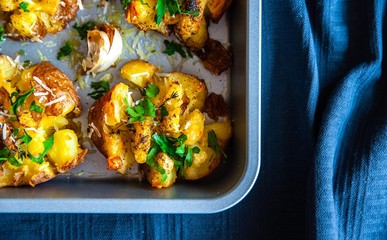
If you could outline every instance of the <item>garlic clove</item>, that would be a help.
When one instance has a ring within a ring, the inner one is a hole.
[[[104,24],[98,29],[88,31],[87,41],[88,49],[88,53],[86,59],[83,60],[82,65],[84,69],[87,73],[91,73],[95,75],[100,72],[105,71],[115,63],[121,54],[123,46],[121,34],[119,32],[115,27],[108,24]]]

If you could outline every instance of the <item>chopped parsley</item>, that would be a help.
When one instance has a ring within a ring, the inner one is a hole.
[[[96,100],[103,96],[104,94],[110,90],[110,86],[108,82],[104,81],[100,81],[96,82],[92,82],[91,84],[91,88],[95,90],[87,95],[89,96]]]
[[[163,119],[167,116],[168,116],[169,113],[165,106],[163,104],[163,107],[162,105],[160,109],[161,119],[159,120],[163,121]]]
[[[21,49],[20,51],[20,55],[22,56],[26,56],[24,55],[26,54],[24,49]]]
[[[31,61],[30,60],[26,60],[22,62],[24,63],[22,64],[24,68],[29,68],[31,65]]]
[[[70,55],[73,50],[73,47],[70,41],[71,40],[67,40],[64,46],[59,49],[59,51],[57,55],[57,59],[60,60],[65,57],[69,55]]]
[[[164,0],[158,0],[156,6],[156,20],[155,18],[156,24],[160,24],[162,22],[163,18],[166,13],[166,8]]]
[[[90,30],[96,26],[95,22],[91,21],[89,21],[84,24],[80,26],[76,25],[78,24],[76,22],[74,26],[73,24],[73,28],[76,29],[81,39],[82,40],[86,38],[87,36],[87,31]]]
[[[18,167],[22,166],[22,164],[19,160],[15,158],[15,153],[12,151],[6,146],[4,148],[0,150],[0,163],[6,162],[7,161],[12,165]]]
[[[5,32],[4,27],[0,27],[0,43],[4,41],[6,39],[4,38]]]
[[[19,129],[17,128],[15,128],[13,134],[14,137],[18,137],[17,136],[19,132]]]
[[[198,10],[182,11],[181,6],[181,4],[179,0],[158,0],[156,6],[156,12],[155,23],[159,25],[162,21],[165,14],[168,13],[172,16],[173,16],[178,13],[181,14],[185,14],[192,15],[196,17],[199,15]]]
[[[213,131],[215,130],[212,130],[208,132],[208,146],[213,149],[215,153],[217,156],[218,158],[220,155],[220,151],[223,155],[223,156],[227,158],[227,156],[223,150],[219,143],[215,132]]]
[[[146,96],[150,97],[151,98],[155,98],[159,92],[159,88],[156,85],[152,84],[148,84],[148,85],[145,91]]]
[[[21,95],[20,96],[18,92],[13,92],[10,97],[11,105],[11,114],[17,115],[17,109],[24,104],[27,98],[33,93],[34,89],[35,88],[31,88],[29,91]],[[12,100],[15,99],[15,101]]]
[[[193,56],[193,55],[190,51],[186,49],[181,45],[173,41],[169,42],[168,40],[164,40],[164,45],[165,43],[166,48],[164,52],[165,53],[170,56],[176,53],[176,52],[180,54],[182,58],[187,58],[188,55],[191,59]]]
[[[29,4],[26,2],[21,2],[19,5],[21,9],[25,12],[30,12],[28,9]]]
[[[28,157],[33,161],[39,164],[43,163],[44,161],[44,157],[52,147],[54,142],[54,137],[52,134],[49,139],[48,139],[43,142],[44,150],[40,155],[41,156],[37,157],[34,156],[30,153],[28,153]]]
[[[137,105],[132,108],[129,103],[126,97],[124,99],[126,106],[126,111],[130,118],[129,117],[129,122],[133,122],[137,121],[142,122],[146,120],[146,117],[150,117],[155,118],[156,116],[156,109],[155,107],[149,98],[145,97],[146,98],[141,99],[138,105]]]
[[[174,138],[168,137],[164,135],[160,135],[157,133],[152,134],[152,142],[153,144],[148,153],[146,163],[152,167],[156,167],[156,170],[162,174],[164,173],[158,170],[160,168],[157,164],[156,157],[158,153],[163,152],[173,159],[176,167],[176,170],[180,172],[180,175],[184,176],[184,167],[191,167],[193,159],[193,154],[196,154],[200,152],[200,148],[196,147],[191,148],[185,145],[185,141],[187,140],[187,136],[184,134],[180,135],[178,138]]]
[[[33,101],[30,106],[30,110],[33,111],[40,113],[44,112],[43,111],[43,108],[38,105],[37,105],[35,101]]]

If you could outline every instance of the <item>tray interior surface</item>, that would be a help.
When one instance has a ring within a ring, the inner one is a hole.
[[[180,181],[170,188],[160,190],[151,188],[146,181],[139,181],[138,177],[121,176],[114,173],[105,173],[97,170],[106,167],[102,156],[95,155],[92,163],[83,163],[72,173],[61,175],[50,181],[39,185],[34,188],[29,187],[7,188],[0,189],[0,212],[113,212],[117,213],[134,212],[152,213],[157,212],[171,213],[180,212],[215,212],[228,208],[240,201],[252,187],[258,174],[260,159],[260,108],[260,66],[259,49],[260,35],[260,1],[234,1],[226,16],[228,21],[230,46],[233,56],[234,64],[229,73],[230,82],[228,95],[233,123],[233,136],[228,149],[228,158],[223,160],[220,167],[212,174],[205,178],[194,182]],[[0,52],[11,55],[20,50],[15,42],[11,42],[9,48],[0,45]],[[66,63],[58,62],[57,66],[63,69],[69,68]],[[259,21],[253,24],[250,22],[253,17]],[[31,46],[43,47],[39,44],[35,43]],[[252,44],[251,39],[258,42]]]

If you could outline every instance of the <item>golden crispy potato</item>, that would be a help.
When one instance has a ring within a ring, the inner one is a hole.
[[[171,158],[166,154],[162,152],[161,152],[157,154],[156,159],[157,164],[166,172],[163,174],[154,167],[150,167],[150,166],[146,164],[142,165],[144,166],[144,170],[147,181],[151,184],[152,187],[155,187],[159,189],[172,186],[176,180],[177,176],[176,172],[176,168],[174,166],[174,162],[172,158]],[[166,175],[165,179],[163,179],[164,174]]]
[[[1,55],[0,60],[0,66],[7,66],[7,68],[0,67],[0,77],[1,81],[0,94],[0,131],[2,135],[2,141],[0,141],[0,187],[11,186],[29,185],[33,186],[53,178],[59,173],[69,172],[83,160],[88,151],[79,146],[77,134],[70,126],[73,117],[79,116],[81,109],[80,101],[72,81],[59,70],[48,62],[44,62],[29,69],[21,71],[11,58]]]
[[[208,32],[209,19],[217,23],[231,4],[231,0],[189,0],[182,3],[178,3],[180,11],[176,10],[176,13],[172,14],[167,6],[163,16],[158,16],[157,0],[131,0],[124,8],[126,16],[126,20],[136,26],[140,29],[145,31],[152,30],[157,31],[168,37],[171,33],[169,29],[173,29],[173,31],[183,45],[193,51],[205,62],[204,66],[210,71],[218,75],[230,67],[231,63],[231,55],[227,49],[220,44],[214,44],[214,40],[210,39]],[[169,3],[170,6],[175,3]],[[172,9],[178,9],[176,6]]]
[[[63,29],[75,16],[79,8],[77,0],[48,0],[34,1],[12,0],[5,0],[0,2],[0,12],[7,12],[11,14],[9,22],[6,25],[6,31],[9,37],[16,40],[27,40],[38,41],[44,38],[47,33],[55,34]]]
[[[207,88],[203,81],[194,76],[178,72],[166,73],[158,73],[158,68],[147,62],[139,60],[131,60],[121,68],[121,75],[128,80],[130,84],[141,88],[142,96],[134,101],[127,85],[120,83],[116,85],[102,97],[94,103],[89,112],[89,123],[93,127],[92,139],[94,143],[107,159],[108,169],[116,170],[123,174],[135,162],[139,163],[147,180],[153,187],[160,188],[172,186],[178,177],[190,180],[199,179],[211,173],[219,164],[223,150],[231,136],[231,125],[230,121],[205,125],[205,116],[202,111],[207,95]]]
[[[126,98],[130,105],[132,101],[129,91],[129,87],[121,82],[112,88],[106,94],[96,101],[94,102],[93,106],[89,109],[88,118],[89,125],[92,132],[91,137],[92,140],[99,150],[107,159],[108,169],[117,171],[123,174],[132,166],[135,161],[133,154],[130,148],[129,131],[125,128],[125,123],[128,119],[125,113],[126,106],[125,100]]]
[[[156,7],[157,5],[157,0],[132,0],[125,8],[126,20],[136,26],[140,29],[145,31],[152,30],[157,31],[166,36],[170,35],[169,26],[173,26],[174,31],[184,44],[190,39],[190,47],[196,49],[200,49],[205,43],[207,35],[207,25],[205,21],[205,12],[207,1],[205,0],[192,0],[186,1],[180,6],[181,12],[177,12],[171,16],[170,12],[166,10],[165,14],[158,19]],[[195,35],[199,32],[199,28],[201,30],[197,37],[195,42],[191,39],[191,35]]]
[[[207,0],[207,6],[208,10],[210,13],[211,20],[215,22],[218,22],[231,4],[232,0]]]
[[[132,0],[127,6],[125,10],[126,18],[127,21],[135,25],[140,29],[145,31],[150,30],[154,30],[159,32],[165,35],[169,35],[169,31],[168,26],[164,23],[157,24],[155,21],[156,13],[155,8],[158,0]]]
[[[232,133],[231,121],[227,121],[225,122],[219,122],[207,125],[204,127],[204,131],[202,135],[200,140],[195,144],[202,150],[197,154],[193,154],[193,161],[191,167],[185,167],[184,170],[186,180],[194,180],[202,178],[209,174],[219,165],[222,154],[219,149],[217,154],[212,148],[207,145],[209,144],[208,137],[208,133],[212,130],[215,132],[218,142],[221,148],[226,149],[228,141],[231,137]]]

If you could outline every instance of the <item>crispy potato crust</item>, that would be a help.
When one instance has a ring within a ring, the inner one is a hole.
[[[73,83],[58,69],[48,62],[44,62],[33,67],[22,71],[17,68],[16,64],[11,64],[12,67],[0,70],[0,77],[2,81],[0,87],[0,132],[1,136],[0,145],[0,154],[2,159],[0,163],[0,187],[28,185],[33,187],[38,184],[52,179],[59,173],[65,173],[76,167],[86,156],[87,150],[78,145],[78,137],[72,126],[72,118],[80,115],[81,109],[80,101]],[[0,67],[13,59],[5,58],[3,54],[0,58]]]

